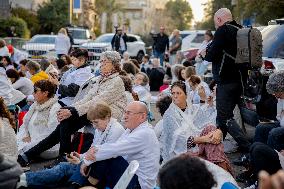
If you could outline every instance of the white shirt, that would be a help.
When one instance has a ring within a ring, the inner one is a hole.
[[[156,185],[156,178],[159,170],[160,164],[159,166],[160,153],[159,144],[157,138],[153,129],[149,125],[147,121],[146,121],[140,125],[132,131],[128,129],[124,132],[120,138],[114,143],[110,143],[96,146],[97,150],[96,155],[96,161],[100,161],[112,158],[119,156],[123,156],[123,157],[127,162],[131,162],[133,160],[137,160],[139,163],[139,167],[136,173],[140,185],[142,189],[153,189]],[[88,165],[91,164],[84,162]]]
[[[82,85],[93,76],[92,71],[89,65],[85,67],[81,68],[75,70],[70,73],[71,72],[67,72],[63,73],[66,74],[66,78],[62,81],[61,79],[60,84],[63,85],[67,86],[69,85],[72,83],[73,83],[80,86]],[[64,105],[70,106],[73,102],[75,97],[65,97],[59,100],[66,104]],[[60,96],[60,95],[57,89],[57,95]]]
[[[122,51],[126,50],[125,44],[122,36],[120,36],[120,50]]]
[[[69,50],[71,46],[69,37],[63,34],[59,33],[56,38],[55,42],[55,46],[56,54],[63,54],[67,55]]]
[[[16,82],[12,84],[13,88],[20,91],[25,95],[27,95],[25,96],[31,95],[33,94],[33,90],[34,90],[33,84],[31,80],[25,77],[20,77]]]
[[[5,47],[0,48],[0,56],[9,56],[10,58],[10,54],[7,46],[3,46]]]
[[[284,127],[284,99],[278,99],[277,108],[277,117],[276,117],[279,122],[280,122],[280,126]]]

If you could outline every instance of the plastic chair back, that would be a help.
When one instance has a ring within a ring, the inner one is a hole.
[[[126,189],[131,180],[135,174],[139,167],[139,165],[138,161],[134,160],[132,161],[131,161],[129,165],[115,186],[114,189]]]

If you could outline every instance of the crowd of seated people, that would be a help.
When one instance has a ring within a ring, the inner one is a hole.
[[[143,58],[143,62],[139,65],[124,54],[124,61],[116,51],[106,51],[101,54],[99,68],[99,77],[94,73],[88,63],[88,51],[81,49],[77,49],[68,54],[62,55],[57,61],[43,60],[38,62],[29,60],[22,60],[18,65],[0,64],[0,142],[0,167],[2,162],[17,160],[22,167],[28,167],[31,163],[44,159],[56,159],[47,169],[15,174],[16,178],[14,188],[45,187],[56,187],[60,185],[76,188],[87,186],[93,186],[97,188],[113,188],[121,177],[131,161],[138,160],[139,167],[130,182],[128,188],[133,189],[153,189],[158,186],[162,189],[175,188],[220,188],[226,183],[237,187],[234,171],[224,151],[224,143],[214,139],[213,134],[216,129],[216,98],[213,89],[219,88],[212,84],[210,90],[207,83],[203,82],[203,76],[197,75],[194,66],[181,65],[183,61],[179,60],[173,65],[168,65],[161,67],[158,59],[151,59],[147,54]],[[250,153],[244,160],[237,163],[250,167],[244,175],[256,182],[258,174],[262,169],[273,175],[283,167],[283,121],[284,77],[283,72],[272,74],[267,85],[267,91],[279,99],[277,121],[258,124]],[[152,126],[149,117],[149,111],[153,100],[151,91],[160,91],[155,104],[161,115],[156,125]],[[18,131],[16,121],[8,110],[9,105],[17,105],[26,110],[23,122]],[[77,138],[78,132],[87,137],[87,129],[92,138]],[[78,153],[78,149],[75,145],[77,139],[84,150]],[[34,104],[28,104],[31,93],[34,98]],[[183,178],[176,178],[179,174],[184,174]]]

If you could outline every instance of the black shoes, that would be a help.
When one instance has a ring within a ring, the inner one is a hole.
[[[17,161],[21,166],[22,167],[26,167],[30,164],[29,163],[26,159],[26,157],[25,159],[22,155],[18,155],[18,157]]]
[[[247,154],[245,154],[241,156],[237,159],[233,161],[233,163],[234,165],[248,167],[249,165],[249,155]]]

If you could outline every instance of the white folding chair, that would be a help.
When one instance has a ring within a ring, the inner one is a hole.
[[[139,164],[137,160],[132,160],[134,161],[131,161],[129,165],[122,175],[117,183],[114,188],[115,189],[126,189],[131,180],[135,174],[139,166]]]

